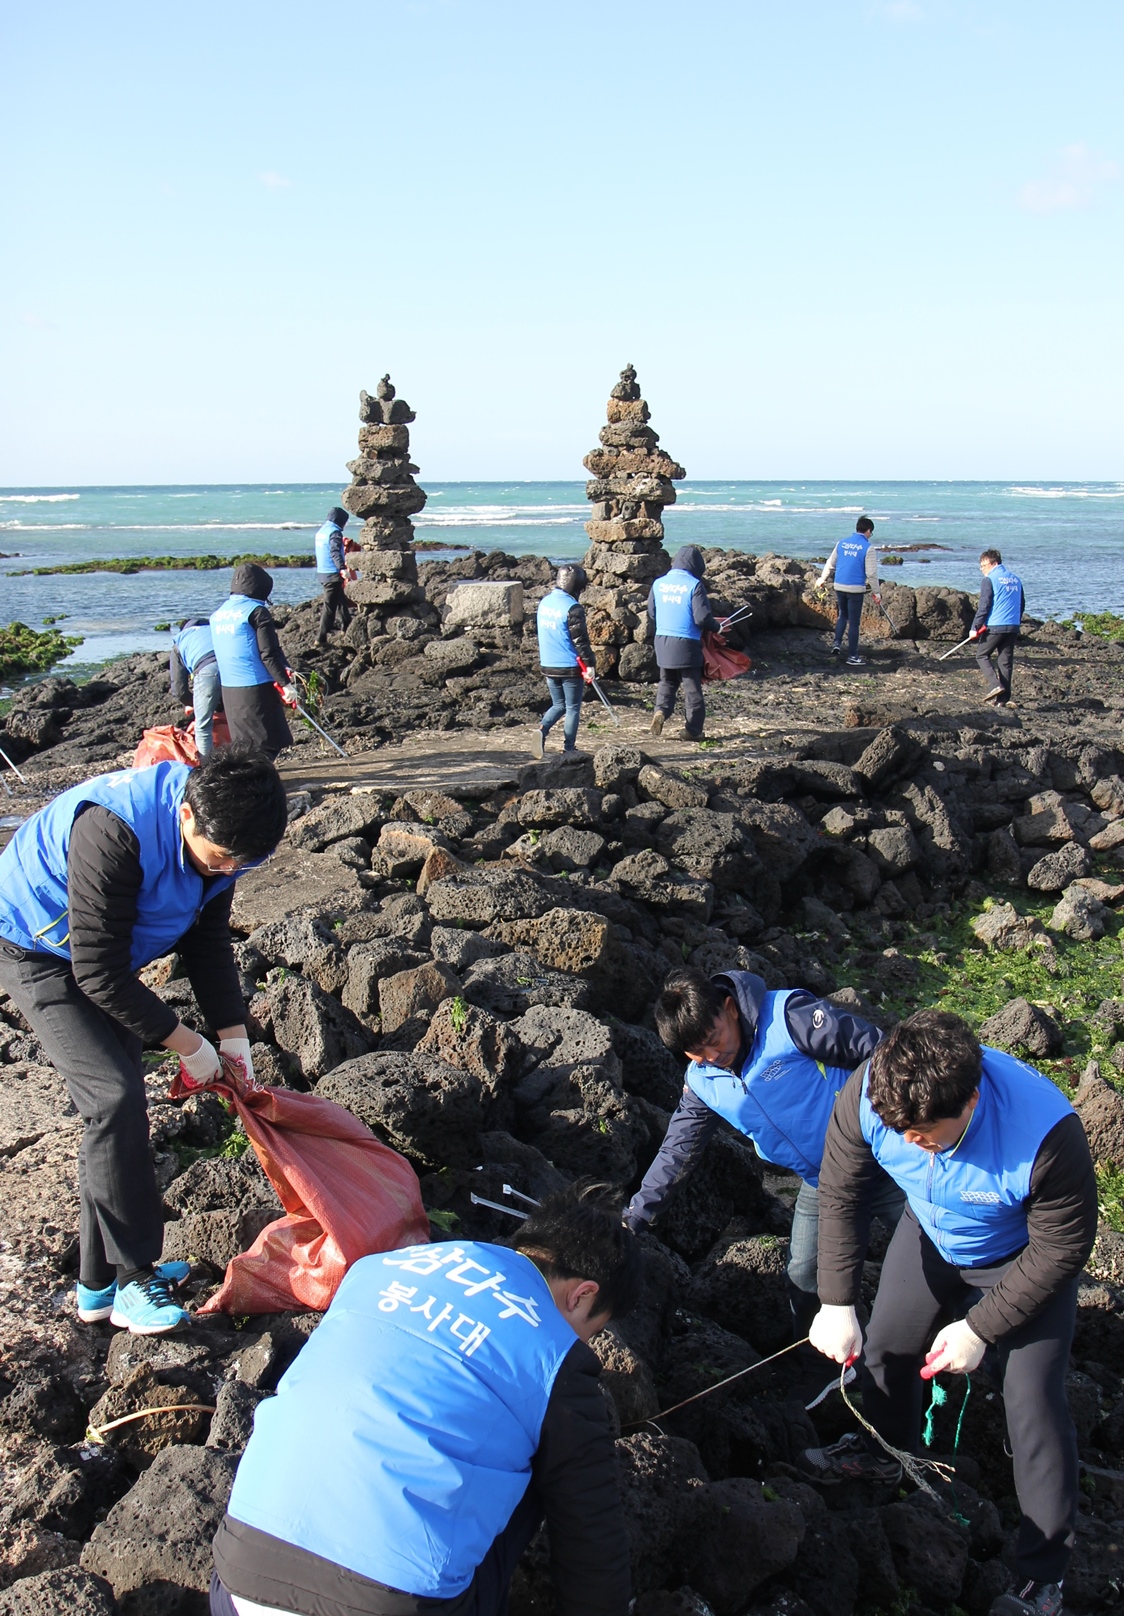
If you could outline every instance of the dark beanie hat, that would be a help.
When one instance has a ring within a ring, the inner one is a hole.
[[[230,590],[231,595],[242,595],[263,601],[268,600],[272,592],[273,584],[272,576],[262,567],[253,563],[245,563],[238,566],[233,572]]]
[[[327,520],[333,523],[342,530],[347,524],[349,517],[349,513],[337,505],[329,511]]]

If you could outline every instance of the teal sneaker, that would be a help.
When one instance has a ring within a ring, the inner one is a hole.
[[[80,1321],[84,1323],[103,1322],[111,1317],[117,1290],[116,1280],[99,1291],[86,1286],[79,1281],[77,1285],[77,1312]],[[190,1272],[190,1263],[182,1261],[173,1261],[156,1265],[154,1271],[157,1277],[172,1285],[178,1285],[186,1279]]]
[[[171,1297],[169,1281],[154,1272],[151,1278],[132,1282],[118,1289],[110,1317],[110,1324],[142,1335],[165,1333],[186,1322],[188,1315]]]

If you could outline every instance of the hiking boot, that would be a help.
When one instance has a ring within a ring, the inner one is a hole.
[[[533,756],[539,759],[543,758],[545,751],[545,736],[543,731],[539,727],[536,731],[531,748]]]
[[[1062,1584],[1057,1582],[1048,1583],[1030,1580],[1014,1591],[1003,1594],[993,1601],[990,1608],[990,1616],[1062,1616],[1063,1606],[1063,1595]]]
[[[857,655],[849,655],[846,659],[846,665],[849,667],[863,667],[867,665],[866,659],[856,654]]]
[[[110,1316],[110,1324],[136,1334],[145,1335],[165,1333],[176,1328],[187,1320],[188,1314],[172,1300],[169,1280],[154,1272],[150,1278],[134,1281],[118,1289]]]
[[[650,726],[650,733],[654,736],[658,736],[662,734],[665,719],[665,715],[657,710],[653,715]]]
[[[896,1485],[901,1482],[902,1468],[900,1463],[888,1455],[871,1453],[859,1433],[849,1433],[835,1443],[825,1447],[805,1449],[799,1456],[798,1467],[806,1478],[821,1485],[834,1485],[847,1481],[869,1481]]]
[[[79,1281],[77,1285],[77,1312],[80,1321],[86,1323],[101,1322],[111,1317],[117,1291],[117,1283],[114,1279],[105,1289],[98,1290],[85,1286]],[[177,1285],[187,1278],[190,1271],[190,1263],[175,1261],[156,1265],[154,1273],[171,1285]]]
[[[810,1411],[824,1402],[831,1393],[839,1390],[840,1381],[838,1376],[834,1376],[822,1389],[812,1395],[811,1399],[804,1404],[805,1409]],[[857,1378],[857,1372],[854,1366],[848,1366],[844,1374],[844,1385],[850,1386]]]
[[[998,685],[984,695],[983,700],[989,702],[1002,700],[1005,694],[1002,686]]]

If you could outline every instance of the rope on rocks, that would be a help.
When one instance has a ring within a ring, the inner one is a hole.
[[[189,1404],[165,1405],[149,1407],[130,1413],[100,1426],[88,1425],[86,1432],[86,1440],[99,1445],[104,1445],[106,1433],[120,1426],[148,1416],[170,1412],[191,1411],[210,1413],[216,1412],[215,1405]]]
[[[934,1418],[936,1410],[947,1402],[947,1393],[944,1387],[934,1380],[932,1384],[930,1404],[926,1413],[923,1432],[923,1442],[926,1447],[931,1447],[934,1439]],[[970,1375],[965,1375],[965,1394],[960,1408],[954,1435],[953,1452],[954,1456],[959,1450],[961,1433],[967,1404],[971,1389]],[[970,1526],[970,1521],[960,1508],[953,1479],[951,1483],[954,1517],[960,1525]]]
[[[855,1405],[847,1394],[845,1382],[846,1364],[840,1370],[839,1390],[847,1407],[866,1432],[873,1437],[888,1454],[900,1463],[904,1471],[917,1487],[939,1503],[941,1499],[923,1473],[927,1469],[933,1471],[941,1481],[950,1486],[953,1482],[954,1471],[953,1467],[941,1461],[919,1458],[895,1447],[880,1435]]]
[[[806,1344],[810,1340],[807,1336],[789,1345],[768,1357],[760,1360],[744,1369],[735,1373],[647,1419],[631,1422],[626,1426],[622,1426],[622,1434],[637,1431],[648,1425],[653,1426],[661,1435],[665,1435],[656,1422],[748,1375]]]

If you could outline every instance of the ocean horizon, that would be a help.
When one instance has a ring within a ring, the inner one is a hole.
[[[665,511],[666,545],[671,551],[685,543],[808,559],[826,554],[863,513],[873,518],[878,547],[904,557],[886,578],[910,586],[947,585],[975,592],[979,586],[978,555],[983,548],[996,547],[1023,580],[1030,615],[1064,617],[1094,611],[1124,612],[1124,482],[1041,482],[707,479],[678,484],[678,501]],[[21,621],[36,629],[49,617],[85,643],[55,669],[78,675],[130,651],[166,649],[170,637],[153,625],[213,611],[228,591],[229,577],[219,571],[17,577],[32,567],[129,556],[311,552],[311,536],[341,492],[340,483],[275,483],[21,487],[0,489],[0,622]],[[430,560],[468,548],[542,554],[554,561],[578,558],[587,547],[585,481],[424,481],[429,503],[413,521]],[[277,570],[274,599],[297,603],[318,592],[311,570]]]

